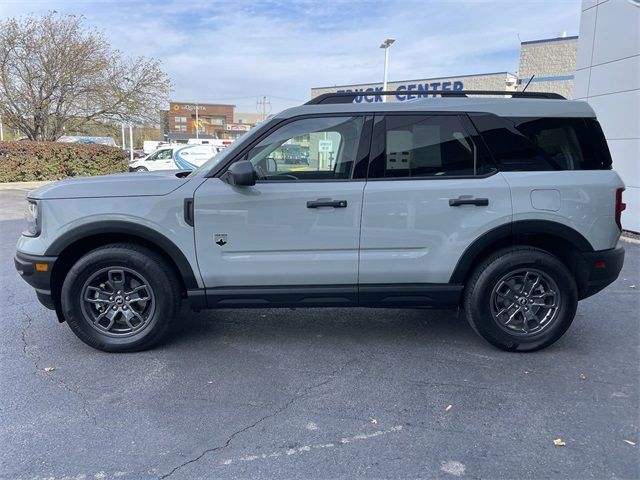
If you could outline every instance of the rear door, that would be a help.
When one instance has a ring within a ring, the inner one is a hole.
[[[511,222],[512,210],[509,188],[504,178],[492,165],[468,118],[464,115],[420,113],[376,116],[368,177],[364,193],[359,278],[361,288],[361,301],[367,304],[366,286],[443,284],[448,282],[457,263],[466,248],[481,235],[493,228]]]

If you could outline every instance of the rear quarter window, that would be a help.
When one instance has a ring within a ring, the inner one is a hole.
[[[611,159],[605,139],[597,120],[580,118],[542,118],[518,117],[504,118],[487,114],[471,115],[472,120],[490,149],[500,169],[510,171],[571,170],[594,170],[611,169]]]

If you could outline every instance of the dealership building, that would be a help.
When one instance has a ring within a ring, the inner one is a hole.
[[[521,90],[528,84],[527,92],[558,92],[566,98],[587,101],[595,111],[602,126],[612,154],[614,168],[619,173],[626,185],[624,196],[627,208],[622,217],[623,229],[640,233],[640,27],[640,0],[617,1],[603,0],[583,0],[580,30],[579,36],[566,36],[521,42],[519,63],[517,73],[501,72],[396,81],[387,83],[387,90],[396,92],[386,100],[400,102],[429,97],[429,91],[486,90],[505,92]],[[355,92],[362,93],[354,100],[359,103],[382,102],[382,96],[375,94],[383,89],[382,81],[360,84],[314,87],[309,94],[313,98],[325,93],[342,92]]]
[[[640,0],[617,1],[597,0],[583,0],[578,51],[574,84],[574,98],[587,101],[595,111],[602,126],[613,158],[613,166],[625,182],[626,188],[623,198],[627,205],[622,217],[623,228],[640,233]]]
[[[517,73],[505,72],[481,73],[466,75],[396,81],[387,82],[387,90],[397,92],[394,96],[388,97],[386,101],[403,101],[429,97],[429,91],[438,90],[450,91],[468,90],[514,91],[522,88],[530,81],[527,91],[557,92],[568,98],[572,97],[578,41],[578,36],[554,38],[521,42],[519,67]],[[375,94],[383,89],[382,81],[363,84],[317,87],[311,89],[311,99],[324,93],[343,92],[362,92],[355,102],[373,103],[382,101],[382,97]]]

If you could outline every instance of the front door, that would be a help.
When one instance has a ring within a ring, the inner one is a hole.
[[[194,220],[198,262],[208,295],[222,305],[234,303],[225,293],[245,293],[251,288],[263,289],[255,298],[256,303],[269,301],[263,293],[267,290],[276,295],[303,289],[316,289],[329,299],[327,286],[343,286],[355,294],[358,274],[358,255],[364,179],[354,178],[366,173],[360,166],[366,167],[372,120],[363,116],[333,116],[292,120],[276,128],[237,160],[251,160],[258,178],[256,186],[232,186],[217,178],[208,178],[196,191],[194,201]],[[245,303],[253,298],[243,294]],[[216,291],[227,292],[216,297]]]

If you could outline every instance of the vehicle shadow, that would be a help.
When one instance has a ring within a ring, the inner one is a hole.
[[[375,342],[382,346],[386,343],[394,343],[402,339],[412,339],[427,343],[459,342],[467,343],[480,341],[469,326],[463,314],[454,309],[441,310],[427,309],[319,308],[299,309],[243,309],[194,312],[185,304],[175,320],[171,337],[165,347],[214,341],[218,338],[231,338],[267,342],[271,340],[303,342],[319,338],[325,341],[344,342]]]

